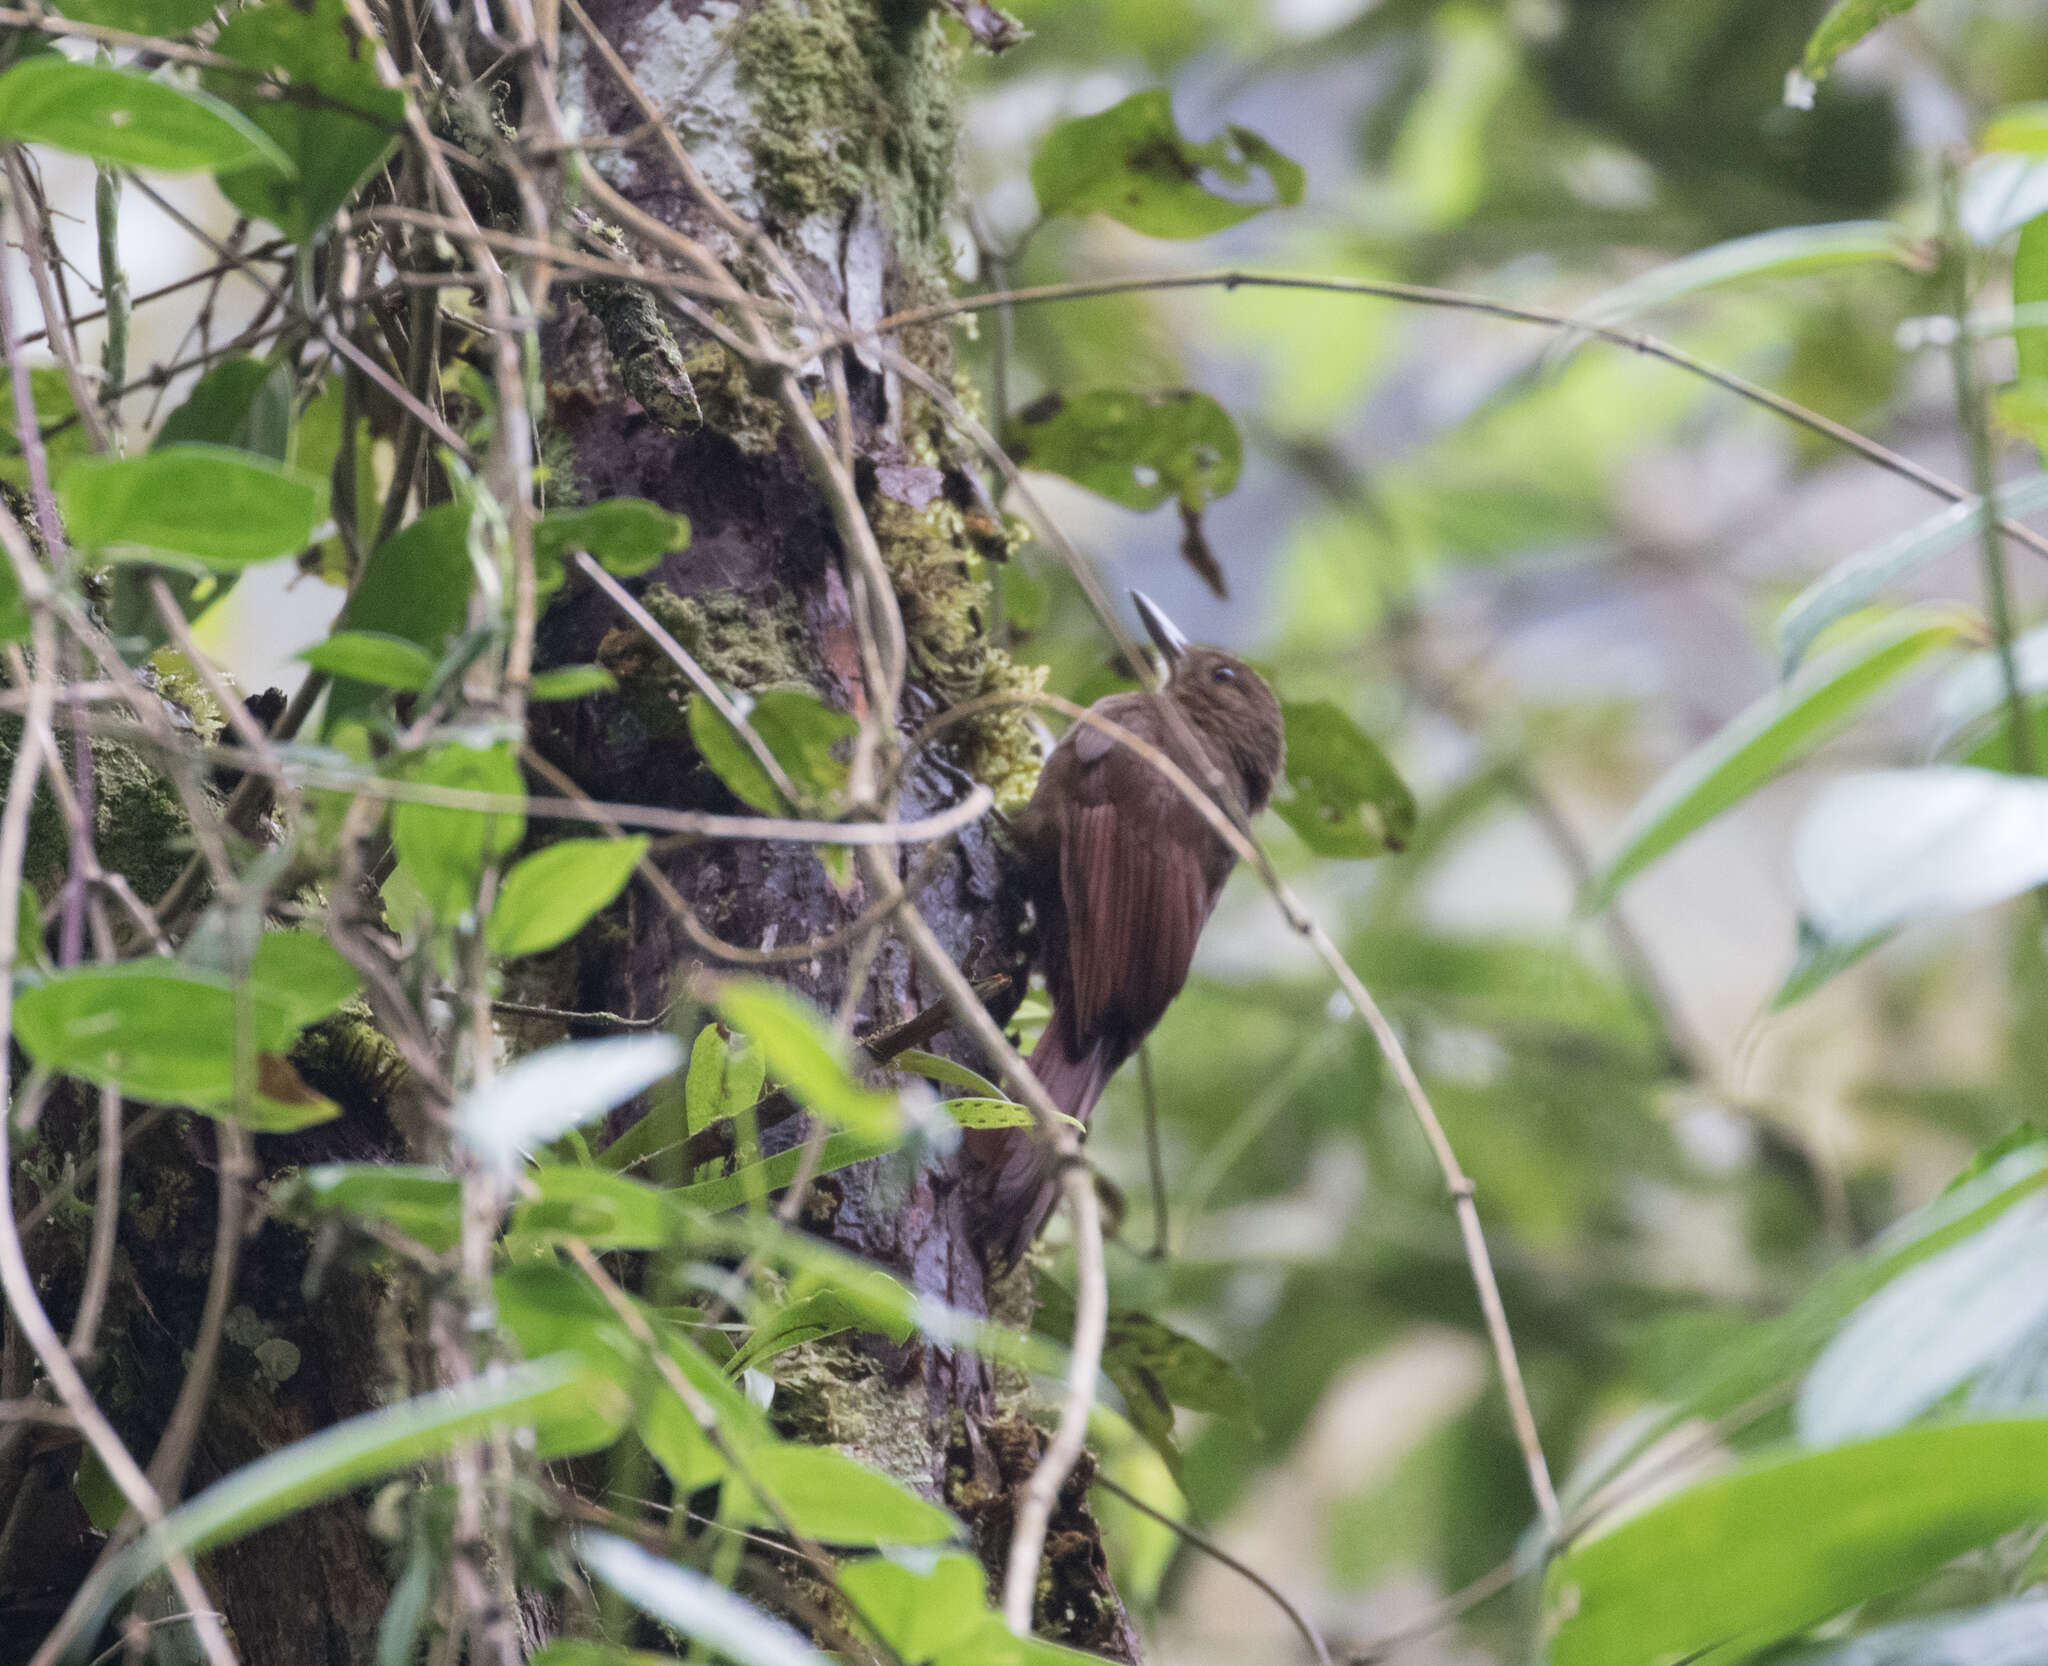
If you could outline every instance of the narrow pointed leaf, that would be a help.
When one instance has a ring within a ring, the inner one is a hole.
[[[1665,774],[1631,813],[1618,837],[1615,852],[1589,885],[1583,906],[1590,911],[1604,906],[1632,879],[1689,836],[1818,747],[1903,674],[1960,639],[1964,629],[1958,615],[1917,611],[1903,614],[1811,663],[1789,682],[1763,696]]]

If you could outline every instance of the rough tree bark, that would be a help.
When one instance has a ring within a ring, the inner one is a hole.
[[[948,289],[959,35],[926,0],[592,0],[590,14],[685,139],[712,189],[776,243],[826,312],[866,323]],[[638,587],[650,608],[715,675],[739,689],[801,685],[856,713],[865,699],[837,537],[777,408],[732,355],[625,287],[558,290],[541,336],[551,502],[640,495],[691,517],[691,546]],[[421,1297],[372,1263],[328,1258],[298,1227],[264,1216],[247,1243],[219,1379],[186,1491],[302,1434],[432,1381],[417,1357]],[[1035,684],[985,633],[986,570],[1008,539],[964,446],[876,354],[847,359],[857,478],[905,616],[911,672],[900,728],[971,695]],[[790,1433],[843,1446],[953,1506],[999,1579],[1014,1494],[1043,1442],[1017,1383],[942,1348],[820,1344],[788,1361],[774,1412]],[[120,1267],[94,1384],[134,1451],[150,1452],[170,1412],[215,1248],[214,1134],[203,1120],[176,1113],[128,1152]],[[601,662],[619,675],[619,695],[540,711],[535,744],[594,797],[685,807],[731,807],[688,743],[685,684],[603,597],[573,582],[541,626],[541,663]],[[360,1498],[307,1513],[209,1558],[202,1570],[249,1662],[366,1666],[395,1570]],[[820,1180],[805,1216],[811,1228],[970,1313],[1028,1314],[1028,1274],[992,1290],[975,1241],[963,1156],[921,1169],[904,1194],[867,1165]],[[0,1454],[0,1666],[26,1655],[99,1549],[71,1483],[76,1443],[19,1434]],[[855,877],[838,885],[808,847],[710,844],[665,853],[661,865],[712,932],[748,948],[783,947],[832,932],[868,901]],[[538,969],[518,994],[556,1008],[653,1016],[705,957],[639,887],[624,906]],[[258,1143],[265,1179],[310,1162],[406,1154],[387,1058],[359,1015],[317,1033],[300,1069],[348,1109],[341,1124]],[[918,900],[959,965],[978,978],[1022,964],[1018,911],[993,834],[975,826],[935,859]],[[1055,1515],[1039,1609],[1044,1632],[1118,1658],[1136,1655],[1086,1504],[1083,1468]],[[1035,749],[1020,717],[962,725],[907,776],[906,816],[953,804],[976,777],[1014,804],[1036,774]],[[857,1027],[893,1024],[938,998],[897,943],[885,940],[871,959],[839,949],[777,970],[830,1010],[858,981]],[[757,252],[722,232],[652,146],[600,154],[610,182],[650,214],[701,239],[762,293],[778,293]],[[563,111],[585,134],[631,132],[639,114],[594,54],[565,24],[559,70]],[[75,1299],[89,1214],[60,1211],[30,1245],[60,1326]],[[54,1102],[20,1181],[40,1192],[91,1142],[89,1108]],[[930,328],[899,337],[899,350],[946,385],[955,381],[949,336]],[[101,794],[109,867],[122,814],[165,816],[160,785],[144,779],[125,813],[118,790]],[[27,1366],[10,1331],[0,1394],[19,1393]],[[570,1032],[528,1020],[509,1039],[522,1050]],[[128,869],[148,897],[171,876]],[[831,415],[827,380],[812,373],[804,384]],[[55,849],[36,882],[62,882]]]

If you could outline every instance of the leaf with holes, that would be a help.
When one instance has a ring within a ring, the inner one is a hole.
[[[1144,392],[1100,388],[1070,396],[1050,393],[1019,412],[1005,439],[1015,459],[1028,467],[1059,473],[1125,507],[1146,511],[1176,497],[1185,508],[1198,510],[1235,488],[1243,461],[1240,438],[1231,417],[1211,396],[1186,388]]]
[[[1299,203],[1306,182],[1302,168],[1249,129],[1230,125],[1218,139],[1195,144],[1179,132],[1166,88],[1144,89],[1101,114],[1063,121],[1051,130],[1032,162],[1030,179],[1043,214],[1076,216],[1100,212],[1152,237],[1185,239],[1217,232],[1269,209]]]
[[[1282,703],[1286,740],[1285,772],[1291,795],[1274,803],[1274,809],[1312,851],[1328,857],[1361,859],[1403,849],[1413,832],[1418,811],[1412,792],[1378,745],[1338,707],[1327,701]]]

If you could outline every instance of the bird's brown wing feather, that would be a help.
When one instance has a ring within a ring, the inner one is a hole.
[[[1068,990],[1057,991],[1075,1035],[1141,1035],[1155,1024],[1181,987],[1216,894],[1206,847],[1213,839],[1197,813],[1139,757],[1114,745],[1093,759],[1081,760],[1061,828],[1060,867]]]

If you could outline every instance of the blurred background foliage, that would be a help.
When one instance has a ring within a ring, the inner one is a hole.
[[[1548,1451],[1562,1476],[1646,1406],[1686,1395],[1706,1368],[1888,1223],[1940,1191],[1976,1147],[2042,1116],[2044,959],[2032,904],[1912,929],[1804,1002],[1771,1010],[1798,950],[1792,826],[1831,771],[1925,759],[1934,678],[1910,678],[1807,767],[1748,799],[1590,915],[1575,903],[1649,783],[1778,681],[1771,621],[1810,578],[1941,507],[1905,482],[1662,363],[1475,314],[1290,290],[1118,295],[981,313],[972,371],[998,419],[1051,392],[1190,386],[1216,396],[1243,430],[1242,479],[1206,516],[1231,595],[1214,597],[1180,556],[1173,510],[1125,511],[1045,475],[1033,483],[1118,582],[1142,585],[1192,631],[1258,657],[1290,700],[1334,700],[1391,752],[1419,793],[1422,819],[1405,852],[1370,866],[1319,860],[1270,820],[1270,844],[1399,1023],[1475,1181]],[[1905,255],[1725,283],[1626,319],[1968,481],[1949,363],[1900,327],[1954,304],[1926,251],[1941,231],[1941,179],[1998,110],[2048,90],[2048,21],[2030,0],[1928,0],[1851,50],[1800,109],[1787,84],[1826,5],[1806,0],[1268,0],[1259,5],[1033,0],[1024,48],[976,64],[965,133],[975,270],[990,285],[1234,267],[1445,285],[1566,313],[1689,252],[1777,228],[1889,218]],[[1242,1368],[1249,1416],[1181,1417],[1185,1506],[1350,1638],[1399,1627],[1512,1555],[1533,1514],[1439,1176],[1374,1051],[1254,883],[1240,876],[1205,941],[1197,979],[1150,1044],[1170,1215],[1156,1256],[1139,1072],[1125,1071],[1097,1123],[1096,1150],[1130,1202],[1111,1268],[1116,1305],[1159,1314]],[[1304,199],[1197,243],[1153,241],[1102,218],[1038,221],[1026,168],[1048,126],[1164,84],[1191,139],[1242,123],[1306,168]],[[1299,1644],[1241,1582],[1118,1512],[1125,1589],[1151,1613],[1163,1660],[1277,1659]],[[1069,694],[1106,687],[1101,639],[1057,562],[1034,546],[1001,574],[1008,630]],[[1528,1642],[1526,1601],[1510,1594],[1395,1652],[1401,1660],[1517,1659]],[[1921,573],[1907,593],[1979,599],[1969,547]],[[1161,1460],[1133,1441],[1108,1472],[1176,1508]],[[2021,623],[2038,608],[2037,556],[2014,549]],[[1992,381],[2011,375],[2009,340],[1983,348]],[[1995,246],[1978,304],[2007,299]],[[2032,460],[2000,435],[2009,473]]]

